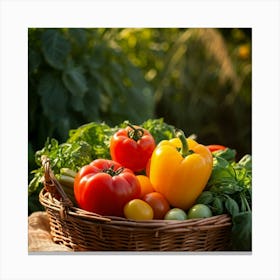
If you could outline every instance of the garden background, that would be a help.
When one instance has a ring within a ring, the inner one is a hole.
[[[237,158],[251,152],[252,112],[252,88],[251,29],[241,28],[58,28],[54,29],[44,28],[30,28],[28,33],[28,181],[32,179],[31,170],[37,168],[34,159],[35,152],[43,147],[48,137],[57,139],[61,143],[67,139],[69,131],[89,122],[104,122],[113,126],[127,120],[135,124],[139,124],[150,118],[163,118],[165,122],[179,128],[183,129],[186,135],[195,134],[198,141],[204,144],[221,144],[237,150]],[[39,209],[38,191],[29,194],[29,213]]]

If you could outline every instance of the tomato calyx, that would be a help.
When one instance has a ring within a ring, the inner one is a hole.
[[[131,124],[128,122],[125,123],[128,125],[131,129],[132,127],[132,129],[128,131],[128,137],[132,139],[136,142],[142,138],[144,134],[144,130],[141,128],[136,128]]]
[[[119,167],[118,169],[114,170],[114,165],[113,165],[108,168],[104,168],[102,171],[102,172],[110,175],[111,177],[116,176],[122,173],[125,168],[123,167]]]

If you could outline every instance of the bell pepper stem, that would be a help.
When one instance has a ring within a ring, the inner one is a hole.
[[[178,130],[176,134],[176,135],[180,140],[182,144],[181,153],[183,157],[185,157],[192,153],[189,150],[188,144],[184,133],[182,130]]]

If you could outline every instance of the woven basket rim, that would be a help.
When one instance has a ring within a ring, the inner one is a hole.
[[[210,227],[229,226],[231,225],[231,218],[228,214],[224,214],[213,216],[206,218],[201,218],[181,220],[182,221],[174,220],[164,220],[160,219],[144,220],[134,220],[116,216],[103,216],[96,213],[90,212],[74,206],[69,206],[65,205],[60,201],[53,197],[48,191],[43,188],[40,192],[39,197],[40,202],[44,207],[49,208],[58,212],[66,211],[66,215],[80,219],[84,221],[88,220],[87,221],[99,223],[110,223],[111,225],[122,226],[137,228],[137,227],[151,229],[155,228],[158,230],[168,228],[184,228],[188,227],[193,228],[197,227],[201,229],[203,228],[206,229]]]

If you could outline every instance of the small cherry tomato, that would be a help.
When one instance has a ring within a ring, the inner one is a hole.
[[[141,193],[140,198],[142,198],[147,194],[155,191],[151,183],[149,178],[147,176],[143,175],[138,175],[136,176],[140,184],[141,189]]]
[[[202,204],[196,204],[189,209],[188,214],[189,219],[202,218],[207,218],[212,216],[212,212],[210,208],[206,205]]]
[[[153,219],[153,215],[154,215],[152,207],[146,202],[140,199],[134,199],[130,201],[124,206],[124,214],[127,219],[140,220],[149,220]]]
[[[166,220],[185,220],[187,219],[187,215],[185,211],[179,208],[173,208],[169,210],[166,214],[164,218]]]
[[[143,198],[143,200],[147,202],[153,209],[154,213],[154,219],[163,219],[165,215],[170,209],[169,203],[168,202],[164,196],[161,193],[157,192],[153,192],[146,194]]]

